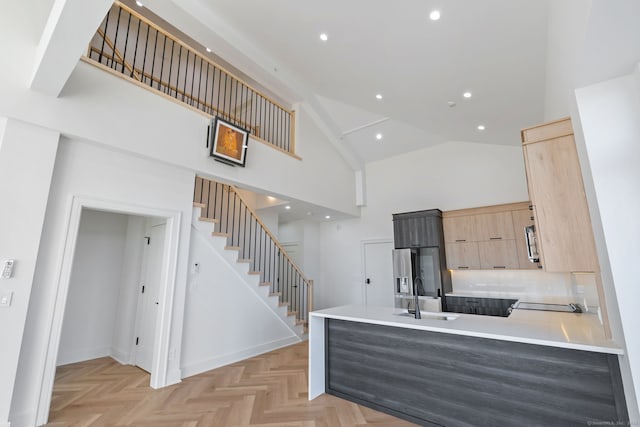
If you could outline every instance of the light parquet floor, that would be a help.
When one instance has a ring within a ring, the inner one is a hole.
[[[388,427],[413,426],[413,424],[327,394],[308,402],[307,384],[308,344],[303,342],[185,379],[182,383],[157,390],[149,388],[149,374],[133,366],[121,365],[108,357],[59,367],[56,374],[48,427],[77,426],[140,426],[229,427],[236,426],[259,427],[330,427],[375,425]]]

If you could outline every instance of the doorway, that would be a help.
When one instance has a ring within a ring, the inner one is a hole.
[[[363,270],[363,304],[371,306],[379,306],[394,307],[394,302],[392,260],[393,241],[388,240],[374,240],[370,241],[364,241],[362,246]]]
[[[67,299],[57,362],[58,366],[105,357],[110,357],[122,364],[134,364],[152,374],[155,335],[158,313],[160,284],[162,273],[166,220],[87,209],[83,209],[80,222]]]
[[[50,407],[58,355],[60,348],[64,315],[69,294],[72,271],[76,252],[82,249],[77,247],[81,218],[84,209],[128,215],[161,218],[165,220],[164,245],[162,252],[162,264],[158,289],[156,325],[154,331],[153,352],[150,383],[151,388],[158,388],[180,381],[173,370],[169,371],[170,354],[176,350],[170,347],[170,338],[176,283],[176,272],[179,253],[179,240],[182,211],[165,210],[79,196],[75,196],[72,202],[59,276],[56,286],[56,293],[47,348],[39,400],[38,400],[36,421],[38,425],[46,423]],[[134,297],[129,299],[136,307],[138,289],[133,289]],[[119,360],[130,363],[125,356]],[[135,330],[129,326],[132,336]]]

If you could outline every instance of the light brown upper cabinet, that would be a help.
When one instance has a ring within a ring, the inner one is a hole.
[[[478,243],[480,258],[480,263],[481,269],[519,269],[518,258],[515,240],[492,240],[490,241],[482,241]]]
[[[576,150],[571,122],[569,118],[522,130],[522,138],[528,187],[533,206],[533,215],[536,227],[538,247],[541,257],[541,262],[546,272],[594,272],[599,270],[592,229],[578,156]]]
[[[481,264],[478,246],[478,242],[449,242],[445,244],[445,251],[447,263],[447,267],[450,269],[481,269]]]
[[[479,240],[480,241],[505,240],[510,240],[514,239],[514,230],[511,212],[507,211],[508,212],[501,212],[475,215]]]
[[[450,242],[452,243],[459,242],[473,242],[478,241],[478,234],[476,229],[477,225],[474,216],[464,215],[465,216],[445,217],[443,219],[444,237],[446,243]]]
[[[519,265],[520,248],[526,257],[526,243],[524,237],[524,225],[522,229],[522,236],[517,235],[512,212],[524,210],[528,211],[529,202],[516,203],[450,211],[443,213],[443,222],[447,263],[448,269],[506,269],[537,268],[533,263]]]

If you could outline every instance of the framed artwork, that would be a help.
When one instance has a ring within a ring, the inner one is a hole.
[[[210,154],[214,159],[233,166],[238,165],[243,167],[245,166],[249,132],[223,119],[217,117],[212,121],[211,144],[211,150]]]

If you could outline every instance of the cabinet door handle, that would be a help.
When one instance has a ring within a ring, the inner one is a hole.
[[[502,237],[490,237],[490,240],[502,240]]]
[[[492,268],[497,269],[506,269],[506,266],[495,266]]]
[[[466,239],[456,239],[455,242],[466,242]]]
[[[456,268],[461,269],[467,269],[470,267],[466,266],[459,266]]]
[[[529,211],[530,210],[533,210],[533,205],[532,204],[528,206]]]

